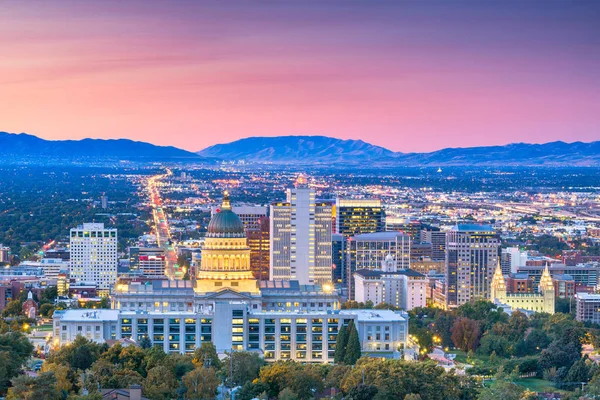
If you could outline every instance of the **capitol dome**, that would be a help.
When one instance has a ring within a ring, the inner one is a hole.
[[[222,205],[220,209],[211,219],[208,226],[207,237],[212,238],[245,238],[245,228],[239,216],[232,211],[229,199],[229,194],[225,192]]]

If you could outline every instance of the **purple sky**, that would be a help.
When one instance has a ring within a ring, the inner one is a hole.
[[[363,140],[399,151],[427,151],[443,148],[526,142],[600,140],[600,1],[365,1],[321,1],[299,0],[247,2],[225,1],[56,1],[6,2],[0,10],[0,131],[31,133],[47,139],[124,137],[194,150],[248,136],[314,134]]]

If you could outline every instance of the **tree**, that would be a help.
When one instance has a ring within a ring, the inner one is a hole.
[[[525,391],[525,388],[512,382],[517,376],[510,377],[505,374],[502,367],[495,378],[494,382],[488,387],[484,387],[479,394],[478,400],[520,400]]]
[[[219,369],[221,365],[220,361],[218,357],[215,345],[211,342],[203,342],[200,347],[195,350],[193,358],[193,363],[198,366],[198,365],[202,365],[206,367],[214,367],[215,369]]]
[[[288,388],[284,388],[279,394],[278,396],[278,400],[297,400],[299,399],[298,395]]]
[[[486,355],[490,355],[494,353],[499,357],[503,358],[509,356],[509,349],[510,345],[509,341],[505,338],[497,335],[491,334],[487,334],[481,339],[479,348],[478,353]]]
[[[144,335],[140,341],[139,344],[140,348],[146,350],[144,349],[149,349],[152,347],[152,343],[148,336],[149,335]]]
[[[50,372],[54,373],[56,380],[56,388],[59,392],[64,393],[68,393],[72,390],[73,386],[73,381],[75,377],[70,368],[66,366],[52,363],[43,363],[41,371],[44,372]]]
[[[52,304],[46,303],[47,304],[42,304],[39,309],[39,313],[42,317],[51,318],[54,312],[54,307]]]
[[[479,344],[480,330],[477,321],[465,317],[461,317],[456,320],[452,328],[452,340],[455,346],[466,352],[466,351],[475,350]]]
[[[347,327],[343,324],[338,333],[336,340],[336,344],[334,356],[334,363],[338,364],[344,361],[346,348],[348,339]]]
[[[404,400],[420,400],[422,399],[420,395],[418,394],[409,394],[405,396]]]
[[[255,353],[241,351],[230,353],[227,359],[223,360],[222,365],[222,374],[231,386],[241,386],[258,378],[260,369],[266,362]],[[230,371],[230,367],[232,367],[232,371]],[[231,376],[232,381],[229,380]]]
[[[378,392],[378,388],[373,385],[369,385],[359,384],[359,385],[350,389],[346,398],[349,400],[369,400],[373,399]]]
[[[62,398],[62,396],[56,388],[56,378],[52,372],[42,373],[36,378],[26,375],[22,375],[12,380],[12,388],[9,389],[8,393],[7,400],[38,400],[42,399],[47,400],[58,400]]]
[[[18,331],[5,333],[0,335],[0,394],[6,393],[10,380],[18,375],[25,362],[31,355],[33,351],[33,346],[24,334]]]
[[[207,368],[203,367],[197,367],[197,368],[187,373],[183,378],[183,384],[187,390],[185,394],[185,399],[195,400],[214,399],[218,387],[220,382],[216,375],[215,369],[211,367]]]
[[[354,365],[358,360],[361,356],[361,347],[357,330],[354,324],[349,324],[348,329],[348,341],[344,358],[344,362],[349,365]]]
[[[65,346],[64,346],[57,351],[50,354],[47,361],[62,365],[68,364],[75,369],[87,370],[99,357],[101,352],[102,346],[80,335],[70,344]]]
[[[147,372],[147,376],[143,383],[143,389],[146,396],[154,400],[167,400],[173,398],[175,395],[175,391],[178,387],[178,383],[172,371],[164,366],[157,366]]]
[[[15,317],[21,315],[22,315],[22,302],[18,300],[10,300],[6,306],[3,311],[3,316],[6,317]]]

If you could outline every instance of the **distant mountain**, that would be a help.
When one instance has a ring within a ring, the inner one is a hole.
[[[380,159],[394,156],[394,152],[384,148],[367,143],[361,140],[345,140],[322,136],[282,136],[278,137],[252,137],[238,140],[230,143],[214,145],[198,152],[201,157],[214,158],[229,160],[242,160],[256,162],[286,163],[293,162],[307,163],[318,162],[351,161],[364,161],[372,159]]]
[[[25,133],[15,134],[0,131],[0,158],[16,159],[28,157],[57,158],[73,159],[82,158],[105,158],[127,160],[154,160],[177,159],[199,159],[197,154],[169,146],[157,146],[149,143],[133,141],[126,139],[113,139],[53,140],[46,140]]]
[[[579,142],[567,143],[558,141],[542,144],[533,144],[519,143],[500,146],[494,146],[459,148],[449,148],[427,153],[398,153],[358,140],[345,140],[321,136],[280,136],[278,137],[251,137],[225,144],[214,145],[198,152],[201,156],[224,160],[282,164],[286,163],[309,164],[323,164],[335,162],[362,163],[368,162],[372,165],[403,166],[465,166],[469,165],[536,166],[600,166],[600,141],[588,143]]]

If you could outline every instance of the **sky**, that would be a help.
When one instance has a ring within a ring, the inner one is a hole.
[[[25,132],[48,139],[128,138],[195,151],[248,136],[321,135],[366,141],[397,151],[408,152],[520,142],[539,143],[560,140],[569,142],[600,140],[600,1],[510,0],[503,1],[313,0],[256,1],[212,0],[46,1],[4,2],[0,8],[0,131]]]

